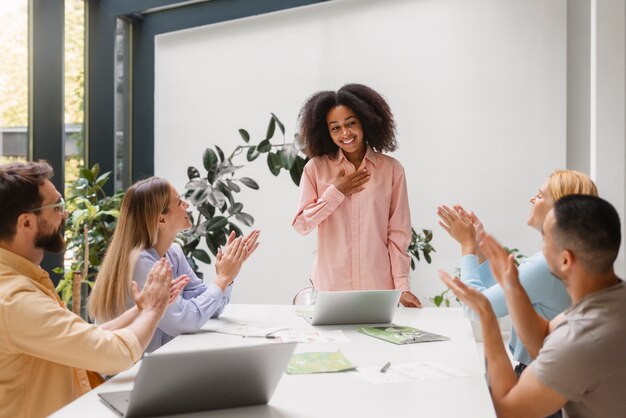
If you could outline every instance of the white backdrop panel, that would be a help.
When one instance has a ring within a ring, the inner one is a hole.
[[[162,35],[156,38],[155,127],[155,174],[170,179],[181,192],[186,182],[186,166],[202,167],[201,156],[206,147],[217,143],[227,153],[242,142],[236,130],[244,127],[258,140],[264,135],[271,111],[285,123],[291,141],[299,108],[307,97],[318,90],[336,89],[349,81],[367,84],[384,94],[397,119],[399,148],[393,155],[406,167],[413,226],[433,229],[436,251],[432,265],[422,262],[412,274],[413,290],[423,301],[444,289],[435,272],[439,268],[452,269],[459,265],[459,248],[437,224],[436,207],[440,204],[460,203],[477,211],[487,226],[506,245],[518,247],[527,255],[540,250],[540,234],[525,226],[530,198],[553,169],[565,167],[566,143],[566,1],[520,0],[386,0],[342,0]],[[288,303],[295,292],[306,284],[316,242],[315,234],[301,238],[291,227],[298,191],[286,172],[274,178],[261,158],[240,171],[260,182],[261,191],[243,191],[239,197],[262,231],[262,246],[243,268],[232,299],[239,303]]]

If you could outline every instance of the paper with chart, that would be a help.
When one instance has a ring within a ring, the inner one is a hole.
[[[392,361],[383,374],[380,367],[358,368],[359,372],[357,376],[373,384],[386,384],[417,381],[445,379],[449,378],[466,376],[468,375],[450,367],[437,362],[415,363],[395,364]]]

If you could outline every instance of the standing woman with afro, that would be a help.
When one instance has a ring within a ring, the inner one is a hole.
[[[299,114],[300,134],[305,146],[305,152],[311,159],[306,165],[301,179],[297,212],[292,224],[297,233],[305,235],[317,227],[318,239],[311,279],[316,289],[323,291],[348,290],[396,289],[402,291],[400,302],[405,306],[421,307],[420,301],[410,290],[409,278],[410,260],[407,251],[412,235],[405,174],[402,165],[392,157],[381,153],[396,150],[395,123],[390,108],[380,94],[365,85],[347,83],[337,91],[324,91],[316,93],[307,100]]]

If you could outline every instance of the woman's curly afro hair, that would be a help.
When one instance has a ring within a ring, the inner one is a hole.
[[[382,96],[371,88],[361,84],[346,84],[337,91],[323,91],[315,93],[305,102],[298,116],[301,139],[304,145],[304,151],[310,158],[337,153],[338,147],[331,138],[327,122],[327,114],[333,108],[339,106],[345,106],[351,109],[359,120],[363,129],[364,141],[377,152],[394,151],[397,147],[395,122],[389,106]]]

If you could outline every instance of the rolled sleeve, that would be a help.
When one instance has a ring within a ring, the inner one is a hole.
[[[292,222],[293,227],[300,235],[306,235],[314,229],[322,222],[330,216],[343,201],[345,197],[334,185],[330,185],[322,194],[320,198],[314,181],[315,175],[312,171],[314,171],[314,160],[310,160],[306,165],[301,179],[298,204],[297,209],[297,213]]]

